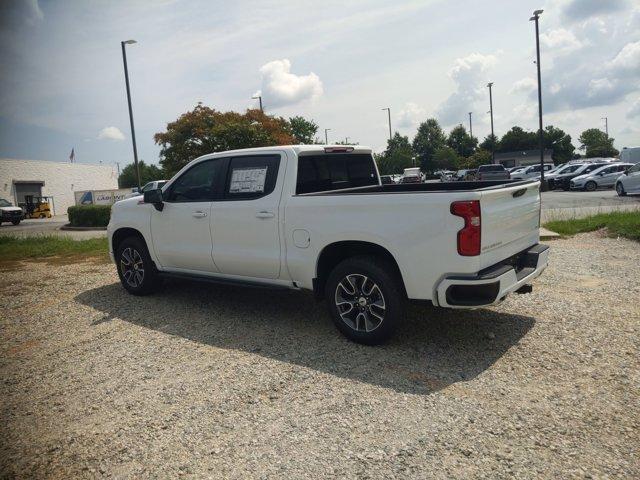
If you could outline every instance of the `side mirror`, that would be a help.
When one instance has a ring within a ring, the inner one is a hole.
[[[143,197],[144,203],[148,203],[153,204],[157,211],[162,211],[164,204],[163,205],[162,190],[160,189],[154,189],[156,190],[151,190],[144,192]]]

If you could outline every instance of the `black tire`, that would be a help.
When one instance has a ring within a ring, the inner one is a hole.
[[[591,192],[597,190],[597,183],[593,181],[589,181],[585,184],[584,188],[586,191],[590,191]]]
[[[364,255],[349,258],[338,264],[329,275],[325,288],[325,298],[334,323],[340,332],[353,341],[367,345],[375,345],[383,343],[390,339],[401,320],[404,312],[405,298],[402,282],[393,265],[375,256]],[[341,285],[345,281],[353,293],[347,292]],[[349,297],[348,301],[344,298]]]
[[[622,183],[619,182],[615,184],[615,189],[618,196],[626,196],[627,194],[624,189],[624,185],[623,187]]]
[[[19,224],[21,220],[19,219],[17,220],[12,220],[12,224],[15,225],[19,225]]]
[[[115,257],[119,278],[124,288],[130,293],[136,295],[147,295],[156,291],[161,285],[161,278],[149,254],[148,250],[144,241],[138,237],[128,237],[118,246]]]

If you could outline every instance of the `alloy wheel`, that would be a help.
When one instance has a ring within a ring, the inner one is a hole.
[[[142,258],[138,251],[135,248],[127,247],[122,252],[120,260],[120,264],[122,275],[129,286],[136,288],[140,286],[144,280],[144,266]]]
[[[385,299],[379,286],[367,276],[359,274],[349,274],[338,283],[335,293],[335,304],[342,321],[353,330],[361,332],[371,332],[378,328],[383,323],[386,309]]]

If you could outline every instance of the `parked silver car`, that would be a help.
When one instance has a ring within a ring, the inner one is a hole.
[[[577,176],[570,180],[570,190],[582,190],[593,191],[599,188],[609,188],[613,187],[620,175],[634,164],[627,163],[616,163],[603,166],[585,174]]]
[[[536,178],[540,177],[540,170],[541,172],[540,164],[535,164],[537,165],[532,165],[525,168],[516,172],[511,172],[511,179],[518,180],[522,180],[532,178]],[[550,172],[555,166],[551,163],[545,163],[544,166],[545,177],[547,172]]]
[[[640,194],[640,163],[637,163],[630,168],[623,174],[617,178],[615,185],[616,192],[619,196],[623,196],[627,194]]]
[[[499,164],[488,164],[486,165],[481,165],[478,169],[476,175],[476,180],[507,180],[511,178],[509,172],[505,169],[503,165]]]

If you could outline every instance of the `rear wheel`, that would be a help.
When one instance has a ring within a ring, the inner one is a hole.
[[[335,325],[348,338],[356,342],[369,345],[375,345],[387,341],[392,335],[401,319],[404,308],[404,295],[400,280],[392,265],[374,256],[357,256],[345,260],[336,266],[329,276],[325,290],[326,300]]]
[[[623,186],[621,182],[617,182],[615,188],[618,195],[619,196],[625,196],[626,194],[626,193]]]
[[[116,260],[119,277],[124,288],[129,292],[135,295],[146,295],[152,293],[157,290],[161,283],[161,279],[151,259],[144,241],[137,237],[128,237],[118,247],[116,254]]]
[[[592,181],[588,181],[585,185],[585,190],[590,191],[594,191],[597,189],[597,185],[596,182]]]

